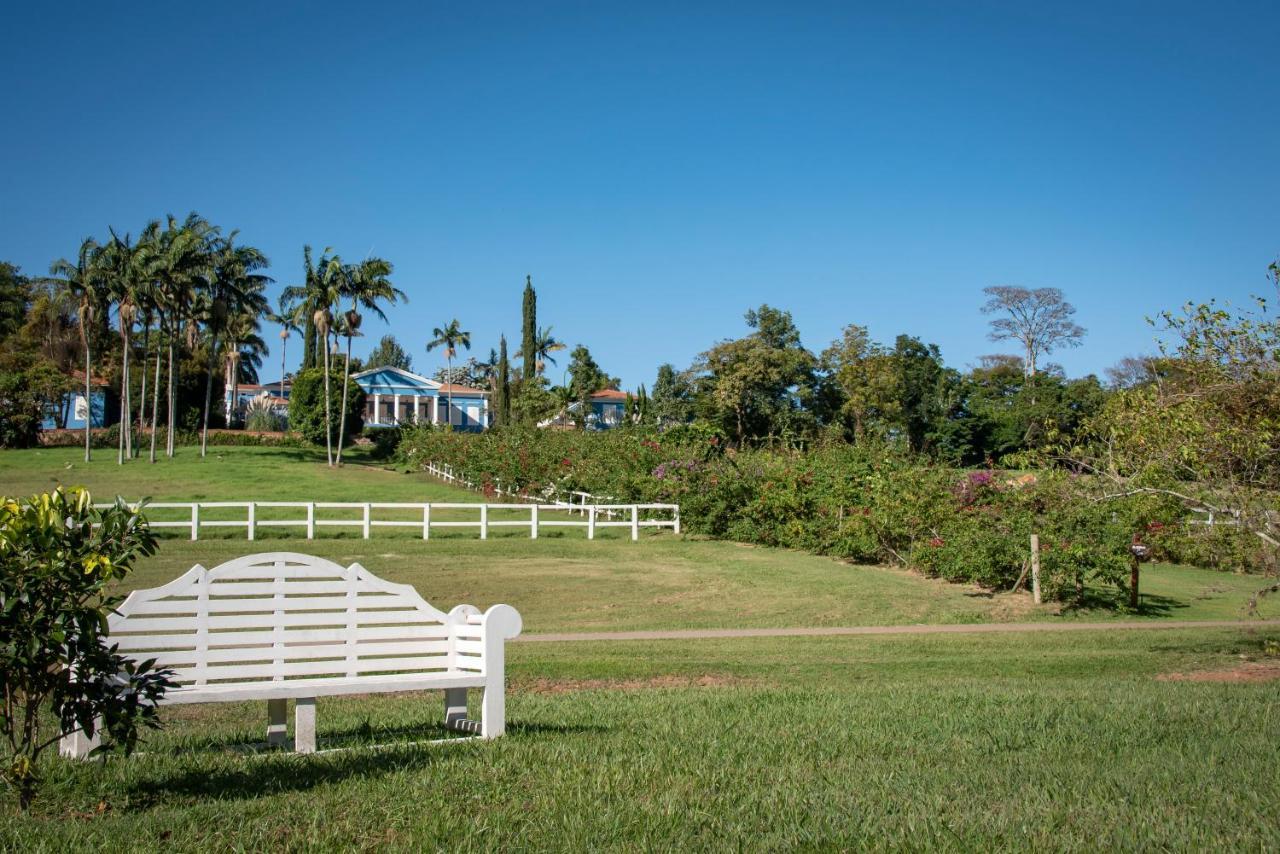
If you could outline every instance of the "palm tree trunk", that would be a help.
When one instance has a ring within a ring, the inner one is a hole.
[[[118,452],[118,465],[122,465],[126,457],[126,438],[129,434],[130,429],[129,376],[128,362],[129,348],[128,337],[126,334],[123,338],[122,358],[121,411]],[[131,456],[131,447],[129,455]]]
[[[141,430],[145,430],[146,424],[147,361],[149,356],[149,344],[150,322],[148,318],[144,331],[144,342],[142,354],[142,366],[138,424]],[[140,453],[140,446],[136,452]]]
[[[450,354],[447,358],[448,372],[446,379],[448,383],[446,411],[446,421],[451,431],[452,427],[452,358]]]
[[[337,465],[341,466],[343,448],[345,436],[345,416],[348,397],[349,368],[351,343],[351,336],[348,334],[344,371],[344,380],[342,392],[342,405],[340,411],[339,438],[337,450]]]
[[[91,426],[93,410],[91,392],[91,375],[90,370],[91,364],[90,351],[84,317],[82,315],[81,330],[85,353],[85,394],[86,406],[85,429],[85,462],[91,462]]]
[[[173,458],[175,449],[175,439],[174,434],[176,426],[176,387],[174,371],[174,355],[175,347],[171,337],[168,348],[167,383],[167,420],[166,457]]]
[[[210,353],[207,365],[206,388],[202,424],[201,449],[200,454],[202,459],[206,456],[208,428],[211,400],[212,376],[217,349],[217,337],[214,333],[210,345]]]
[[[328,336],[327,331],[323,338],[324,351],[322,356],[324,375],[325,403],[325,417],[327,462],[330,467],[334,465],[331,428],[330,386]]]
[[[156,452],[158,421],[158,405],[163,352],[158,348],[156,355],[156,368],[153,386],[152,413],[149,461],[153,464],[156,460]]]

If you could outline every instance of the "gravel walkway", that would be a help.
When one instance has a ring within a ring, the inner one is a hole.
[[[872,626],[662,630],[569,633],[522,634],[514,642],[559,642],[706,639],[773,637],[818,637],[822,636],[1014,633],[1023,632],[1198,629],[1221,628],[1280,628],[1280,620],[1263,620],[1241,621],[1220,620],[1216,621],[1159,621],[1067,622],[1025,622],[974,624],[908,625]]]

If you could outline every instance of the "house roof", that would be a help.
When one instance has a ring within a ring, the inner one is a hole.
[[[100,376],[93,375],[90,380],[91,386],[101,387],[105,387],[109,385],[108,381]],[[73,379],[80,383],[84,383],[85,375],[84,370],[78,370],[72,369],[70,375]]]
[[[593,401],[625,401],[629,396],[627,392],[615,389],[602,389],[592,394],[590,398]]]
[[[475,396],[487,396],[489,391],[456,384],[441,384],[438,391],[442,394],[466,395]]]
[[[406,370],[389,366],[382,366],[369,369],[352,375],[352,379],[369,393],[381,393],[385,394],[409,392],[430,392],[436,394],[448,394],[487,397],[488,391],[458,384],[446,384]]]

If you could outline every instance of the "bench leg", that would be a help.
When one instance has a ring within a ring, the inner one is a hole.
[[[101,737],[100,728],[103,722],[99,718],[95,723],[95,735],[90,739],[82,730],[61,737],[59,744],[59,753],[64,757],[75,759],[87,759],[92,751],[101,744]]]
[[[316,699],[312,698],[297,698],[295,706],[295,752],[300,753],[316,753]]]
[[[483,690],[481,729],[482,738],[490,739],[500,736],[505,732],[505,699],[504,680],[500,679],[490,681]]]
[[[268,711],[267,741],[268,747],[283,747],[287,742],[287,699],[273,699],[267,701]]]
[[[444,691],[445,696],[444,701],[445,708],[444,715],[445,726],[450,729],[464,729],[464,723],[467,718],[467,688],[451,688]]]

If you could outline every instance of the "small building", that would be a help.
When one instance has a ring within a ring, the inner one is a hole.
[[[584,428],[588,430],[606,430],[620,425],[626,419],[626,405],[630,395],[626,392],[615,389],[603,389],[592,394],[587,401],[589,407],[586,416]],[[580,400],[570,404],[555,417],[539,423],[539,427],[567,427],[578,426],[582,405]]]
[[[76,390],[65,393],[52,409],[47,411],[41,425],[41,430],[66,429],[84,429],[87,418],[91,428],[101,428],[109,426],[117,420],[108,409],[108,381],[100,377],[92,377],[90,384],[90,397],[85,399],[84,371],[72,371],[71,376],[76,386]],[[114,409],[120,408],[113,404]]]
[[[445,384],[399,368],[383,366],[353,374],[352,378],[366,394],[365,425],[370,426],[392,426],[417,422],[437,424],[451,423],[455,429],[479,432],[491,425],[490,395],[488,391],[455,384]]]

